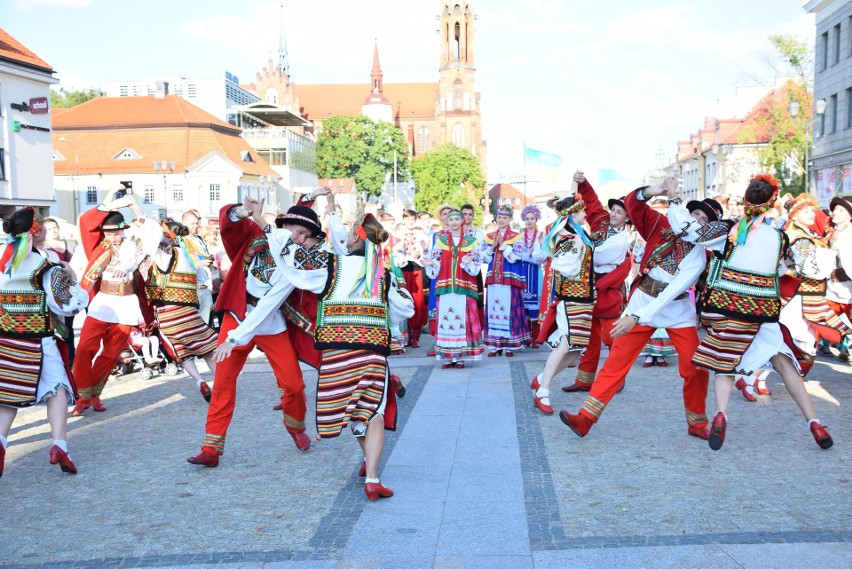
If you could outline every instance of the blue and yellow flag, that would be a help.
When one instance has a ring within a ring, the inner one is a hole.
[[[556,182],[559,180],[561,165],[561,156],[554,154],[540,151],[525,147],[524,150],[524,158],[525,176],[537,180]]]

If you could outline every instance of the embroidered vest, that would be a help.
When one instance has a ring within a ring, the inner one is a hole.
[[[180,262],[178,258],[181,254],[178,248],[171,246],[171,257],[169,265],[165,272],[160,269],[156,262],[152,263],[148,280],[145,286],[146,296],[152,304],[160,306],[167,305],[190,306],[199,307],[199,301],[197,291],[197,273],[189,272],[189,266],[184,262]]]
[[[521,261],[510,262],[505,259],[502,251],[498,249],[493,252],[493,257],[488,269],[485,284],[502,284],[519,288],[525,288],[526,284],[526,279]],[[521,234],[508,229],[505,233],[504,238],[504,243],[511,245],[521,240],[522,238]],[[485,245],[490,248],[492,246],[499,230],[485,236]]]
[[[363,349],[389,356],[391,343],[388,298],[389,275],[386,271],[380,278],[381,298],[368,298],[350,295],[356,277],[351,270],[343,270],[344,265],[354,265],[354,260],[364,260],[360,257],[330,256],[328,266],[328,279],[325,287],[318,297],[315,343],[316,349]]]
[[[800,279],[800,284],[796,294],[803,296],[818,297],[824,297],[827,291],[827,280],[823,279],[814,279],[803,275],[799,275],[795,266],[791,266],[788,273]],[[827,248],[825,240],[816,235],[804,230],[796,224],[792,224],[787,232],[791,250],[798,241],[803,240],[808,241],[816,248]]]
[[[36,253],[29,253],[20,266],[11,276],[4,274],[0,276],[0,335],[5,337],[34,338],[50,337],[54,331],[53,318],[46,301],[47,296],[42,287],[41,280],[45,272],[54,265]]]
[[[585,246],[582,255],[580,271],[577,276],[569,278],[558,271],[551,269],[553,280],[553,291],[556,298],[563,301],[579,303],[591,303],[595,301],[596,289],[594,284],[593,259],[593,250]],[[554,256],[571,252],[576,253],[575,240],[580,241],[579,235],[571,239],[563,238],[557,243]]]
[[[469,274],[461,266],[461,258],[469,253],[473,253],[479,244],[474,236],[466,232],[462,234],[459,244],[456,245],[451,232],[446,230],[440,232],[435,238],[435,244],[442,251],[440,268],[435,288],[435,296],[452,293],[478,298],[478,291],[476,277]]]
[[[729,316],[749,322],[778,322],[781,306],[778,270],[771,272],[760,272],[752,268],[743,266],[748,259],[740,258],[739,262],[733,262],[734,255],[741,246],[728,241],[723,255],[712,255],[707,275],[705,288],[701,291],[697,303],[698,313],[705,311]],[[775,266],[786,251],[786,240],[784,234],[772,228],[775,240],[774,247],[768,245],[761,252],[772,256]]]

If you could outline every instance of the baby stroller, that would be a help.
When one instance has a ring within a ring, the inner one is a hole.
[[[156,330],[156,322],[148,325],[133,327],[128,340],[128,346],[119,356],[115,372],[125,375],[134,372],[137,364],[141,367],[139,374],[141,379],[148,380],[162,373],[173,376],[181,372],[180,368],[168,354],[164,351]]]

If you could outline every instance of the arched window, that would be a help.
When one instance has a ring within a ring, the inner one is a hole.
[[[429,129],[425,127],[420,127],[417,132],[416,143],[416,152],[418,155],[427,152],[431,147],[430,133]]]
[[[465,130],[462,124],[455,124],[452,128],[451,134],[452,142],[455,145],[459,147],[465,147]]]
[[[266,90],[265,96],[265,102],[271,103],[273,104],[277,104],[279,99],[279,95],[277,89],[271,87]]]
[[[456,79],[453,85],[453,110],[459,111],[463,109],[463,100],[462,83],[460,79]]]

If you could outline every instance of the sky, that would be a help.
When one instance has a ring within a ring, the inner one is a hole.
[[[599,169],[615,170],[635,186],[656,166],[661,147],[667,161],[674,160],[678,142],[703,127],[705,117],[716,116],[741,85],[773,84],[777,75],[787,72],[767,41],[771,34],[791,34],[813,46],[814,16],[803,9],[806,0],[712,0],[696,1],[632,0],[480,0],[475,3],[476,20],[475,39],[476,80],[481,99],[489,185],[523,176],[523,146],[562,156],[562,182],[566,187],[575,168],[585,171],[593,182]],[[201,70],[233,73],[247,84],[278,50],[282,3],[292,82],[301,83],[369,83],[374,41],[378,41],[384,83],[438,81],[439,54],[437,17],[443,3],[438,0],[146,0],[140,3],[117,0],[0,0],[0,26],[52,66],[63,88],[105,87],[107,81],[137,79]]]

